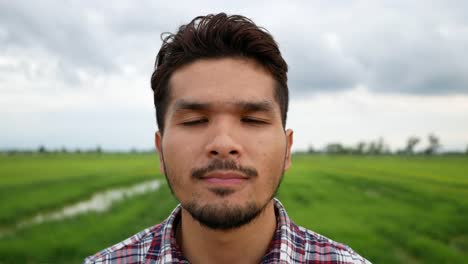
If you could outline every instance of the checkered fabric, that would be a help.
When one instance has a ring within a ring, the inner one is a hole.
[[[274,202],[277,215],[277,229],[271,242],[268,251],[260,262],[265,264],[282,263],[347,264],[355,263],[364,264],[370,263],[347,246],[333,241],[321,235],[294,224],[288,216],[282,204],[275,198]],[[176,227],[180,218],[181,208],[179,204],[164,222],[149,228],[115,245],[101,251],[95,255],[85,259],[84,264],[119,263],[126,264],[147,263],[157,264],[164,263],[190,263],[184,257],[176,242],[174,234],[174,227]]]

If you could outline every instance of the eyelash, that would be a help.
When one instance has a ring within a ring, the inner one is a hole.
[[[248,124],[259,125],[267,124],[267,122],[255,118],[245,117],[241,119],[241,121]],[[182,125],[187,126],[194,126],[203,124],[208,122],[208,119],[197,119],[195,120],[187,121],[182,123]]]
[[[255,118],[245,117],[246,118],[242,118],[241,121],[247,123],[254,124],[258,125],[267,124],[267,122]]]
[[[193,126],[201,124],[208,122],[208,120],[206,119],[198,119],[194,120],[188,121],[182,123],[182,125],[187,126]]]

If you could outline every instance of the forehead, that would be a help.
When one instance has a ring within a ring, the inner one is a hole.
[[[209,102],[216,102],[221,104],[242,101],[270,101],[275,103],[276,108],[280,108],[275,99],[275,90],[276,82],[270,73],[260,65],[251,59],[239,58],[223,58],[219,59],[204,59],[198,60],[175,71],[169,80],[170,94],[169,108],[176,100],[181,100]]]

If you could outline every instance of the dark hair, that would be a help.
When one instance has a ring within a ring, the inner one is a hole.
[[[282,122],[285,128],[288,106],[287,65],[280,53],[278,46],[271,35],[264,29],[258,26],[252,21],[244,16],[234,15],[229,16],[224,13],[214,15],[200,16],[193,19],[189,24],[181,26],[176,34],[170,34],[163,38],[163,44],[156,58],[155,68],[151,78],[151,84],[154,94],[154,103],[156,110],[156,117],[159,130],[164,132],[164,117],[166,113],[170,96],[168,84],[171,74],[182,66],[200,59],[209,58],[240,57],[253,59],[271,73],[277,84],[275,88],[275,98],[280,106]]]

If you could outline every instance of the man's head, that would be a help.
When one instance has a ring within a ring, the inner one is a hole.
[[[290,151],[292,143],[292,130],[284,130],[288,100],[286,65],[274,41],[271,36],[245,17],[220,14],[196,18],[190,24],[180,27],[179,32],[166,38],[157,59],[156,69],[152,78],[158,122],[160,131],[156,133],[156,146],[160,154],[161,170],[166,176],[171,190],[186,211],[203,225],[215,229],[232,229],[243,225],[256,218],[271,201],[281,181],[284,171],[290,164]]]
[[[181,26],[176,34],[170,34],[164,38],[162,46],[156,58],[155,69],[152,75],[151,84],[154,94],[154,102],[158,127],[160,131],[164,133],[165,123],[164,116],[166,112],[171,95],[170,90],[169,80],[173,73],[183,66],[200,59],[234,57],[253,59],[270,73],[275,80],[275,98],[280,107],[283,128],[286,124],[289,95],[288,96],[287,75],[288,66],[282,57],[278,47],[272,36],[265,30],[257,26],[248,18],[236,15],[228,16],[223,13],[215,15],[199,16],[192,20],[189,24]]]

